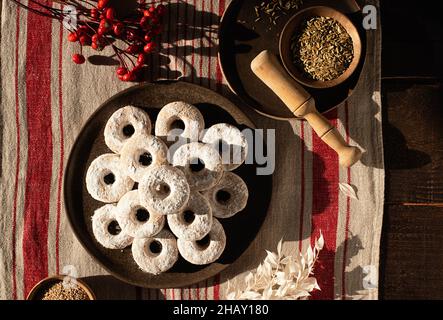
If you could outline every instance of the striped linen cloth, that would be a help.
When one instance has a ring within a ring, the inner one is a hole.
[[[327,115],[349,142],[359,146],[366,151],[362,161],[350,169],[339,168],[337,155],[322,143],[307,124],[295,120],[286,122],[267,119],[247,109],[248,114],[258,127],[276,130],[276,170],[274,176],[273,195],[266,222],[256,239],[242,257],[222,274],[190,287],[158,290],[143,289],[124,284],[107,275],[84,250],[74,236],[65,217],[62,193],[63,173],[71,147],[83,124],[102,102],[131,85],[119,81],[114,75],[114,67],[88,64],[77,66],[70,61],[77,48],[66,40],[66,34],[59,23],[28,12],[13,5],[11,1],[3,0],[1,7],[1,26],[0,189],[1,200],[0,207],[0,299],[24,299],[34,284],[46,276],[72,271],[89,283],[100,298],[119,299],[224,299],[229,278],[233,283],[242,281],[246,272],[255,268],[264,257],[264,249],[275,250],[280,237],[285,239],[284,250],[304,250],[321,231],[325,238],[325,249],[321,252],[315,274],[322,290],[314,293],[313,299],[376,299],[378,295],[377,285],[384,196],[384,174],[381,117],[380,78],[380,29],[368,32],[368,59],[359,85],[349,101]],[[230,1],[202,0],[162,1],[169,6],[162,38],[161,54],[153,58],[151,80],[180,78],[229,95],[217,58],[217,30],[219,19]],[[358,201],[339,191],[339,183],[350,183],[358,189]],[[378,0],[368,0],[367,3],[378,6]]]

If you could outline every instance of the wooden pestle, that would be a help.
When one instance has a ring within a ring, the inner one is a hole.
[[[339,162],[342,167],[350,167],[360,160],[361,156],[361,152],[359,148],[349,146],[334,126],[317,111],[314,99],[310,94],[283,69],[276,56],[266,50],[258,55],[251,63],[251,69],[286,105],[296,117],[305,118],[319,137],[339,155]]]

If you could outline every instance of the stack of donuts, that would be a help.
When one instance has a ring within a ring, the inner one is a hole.
[[[248,149],[247,140],[239,129],[229,124],[221,123],[206,129],[203,114],[194,106],[184,102],[173,102],[163,107],[158,114],[154,130],[149,115],[139,107],[127,106],[116,111],[107,122],[104,132],[105,142],[112,153],[101,155],[92,162],[86,174],[86,186],[91,197],[106,204],[95,211],[92,217],[92,230],[97,241],[104,247],[110,249],[123,249],[131,245],[133,258],[142,271],[156,275],[169,270],[180,257],[195,265],[211,264],[221,256],[226,246],[226,237],[224,229],[218,219],[227,219],[242,211],[246,207],[248,199],[248,189],[244,181],[232,171],[245,161]],[[220,143],[229,146],[219,150]],[[170,141],[185,141],[179,144]]]

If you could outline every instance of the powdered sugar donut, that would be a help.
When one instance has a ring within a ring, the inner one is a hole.
[[[116,211],[116,218],[119,224],[125,233],[135,238],[153,237],[163,229],[165,222],[165,216],[151,212],[145,207],[141,205],[138,190],[134,190],[127,193],[119,202]]]
[[[93,233],[97,241],[104,247],[110,249],[123,249],[132,244],[133,238],[127,234],[122,230],[117,222],[115,213],[116,205],[112,204],[108,204],[96,210],[95,211],[92,217],[92,227]]]
[[[141,270],[156,275],[169,270],[175,263],[178,259],[178,251],[175,237],[168,230],[163,230],[153,238],[142,238],[134,239],[132,246],[132,253],[135,261]]]
[[[140,134],[127,142],[124,146],[121,152],[122,163],[127,170],[128,175],[135,181],[139,182],[151,166],[156,166],[168,163],[167,162],[168,151],[167,147],[162,140],[154,136],[144,134]]]
[[[174,141],[173,137],[178,136],[182,138],[188,139],[191,141],[198,141],[201,132],[205,126],[203,115],[201,113],[196,107],[188,103],[179,101],[180,102],[173,102],[166,105],[161,109],[158,115],[155,126],[155,135],[160,137],[166,141],[170,135],[170,141]],[[173,134],[172,130],[176,130],[178,134]]]
[[[238,128],[229,124],[221,123],[212,126],[202,134],[202,142],[213,145],[213,147],[221,154],[223,166],[224,165],[226,171],[231,171],[237,168],[245,161],[248,150],[248,144],[246,138]]]
[[[220,156],[216,150],[212,146],[196,142],[183,145],[177,149],[173,156],[172,163],[175,166],[181,169],[185,174],[191,189],[191,190],[198,191],[209,189],[217,184],[223,174],[223,167]]]
[[[126,142],[131,138],[141,134],[150,134],[152,128],[150,119],[147,113],[140,109],[132,106],[126,106],[116,111],[107,122],[104,132],[105,142],[108,147],[115,153],[120,153],[121,150]]]
[[[109,203],[118,202],[122,196],[131,190],[134,186],[134,182],[124,171],[120,160],[120,156],[115,154],[104,154],[93,161],[87,171],[86,178],[86,187],[91,196],[95,199],[102,202]]]
[[[161,165],[163,166],[152,167],[148,170],[139,185],[139,192],[141,203],[153,212],[164,215],[176,213],[184,207],[188,201],[190,193],[189,185],[184,174],[177,168],[172,167],[168,165]]]
[[[209,264],[217,260],[222,254],[225,248],[226,244],[226,236],[223,228],[221,224],[218,220],[214,218],[213,223],[211,230],[208,235],[201,240],[197,241],[187,241],[182,239],[178,239],[177,242],[178,249],[182,257],[189,262],[196,265],[202,265]]]
[[[225,172],[219,183],[214,187],[208,190],[203,193],[210,202],[214,216],[218,218],[229,218],[241,211],[246,207],[249,195],[246,183],[237,175],[231,172]]]
[[[191,241],[200,240],[210,232],[212,225],[212,209],[207,199],[197,192],[192,192],[187,205],[178,213],[167,216],[168,225],[175,236],[181,239]]]

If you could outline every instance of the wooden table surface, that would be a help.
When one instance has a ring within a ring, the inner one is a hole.
[[[443,21],[442,17],[443,2],[432,0],[381,0],[381,13],[383,33],[382,72],[382,92],[384,107],[384,128],[386,175],[386,198],[382,245],[380,283],[380,299],[443,299],[443,91]]]

